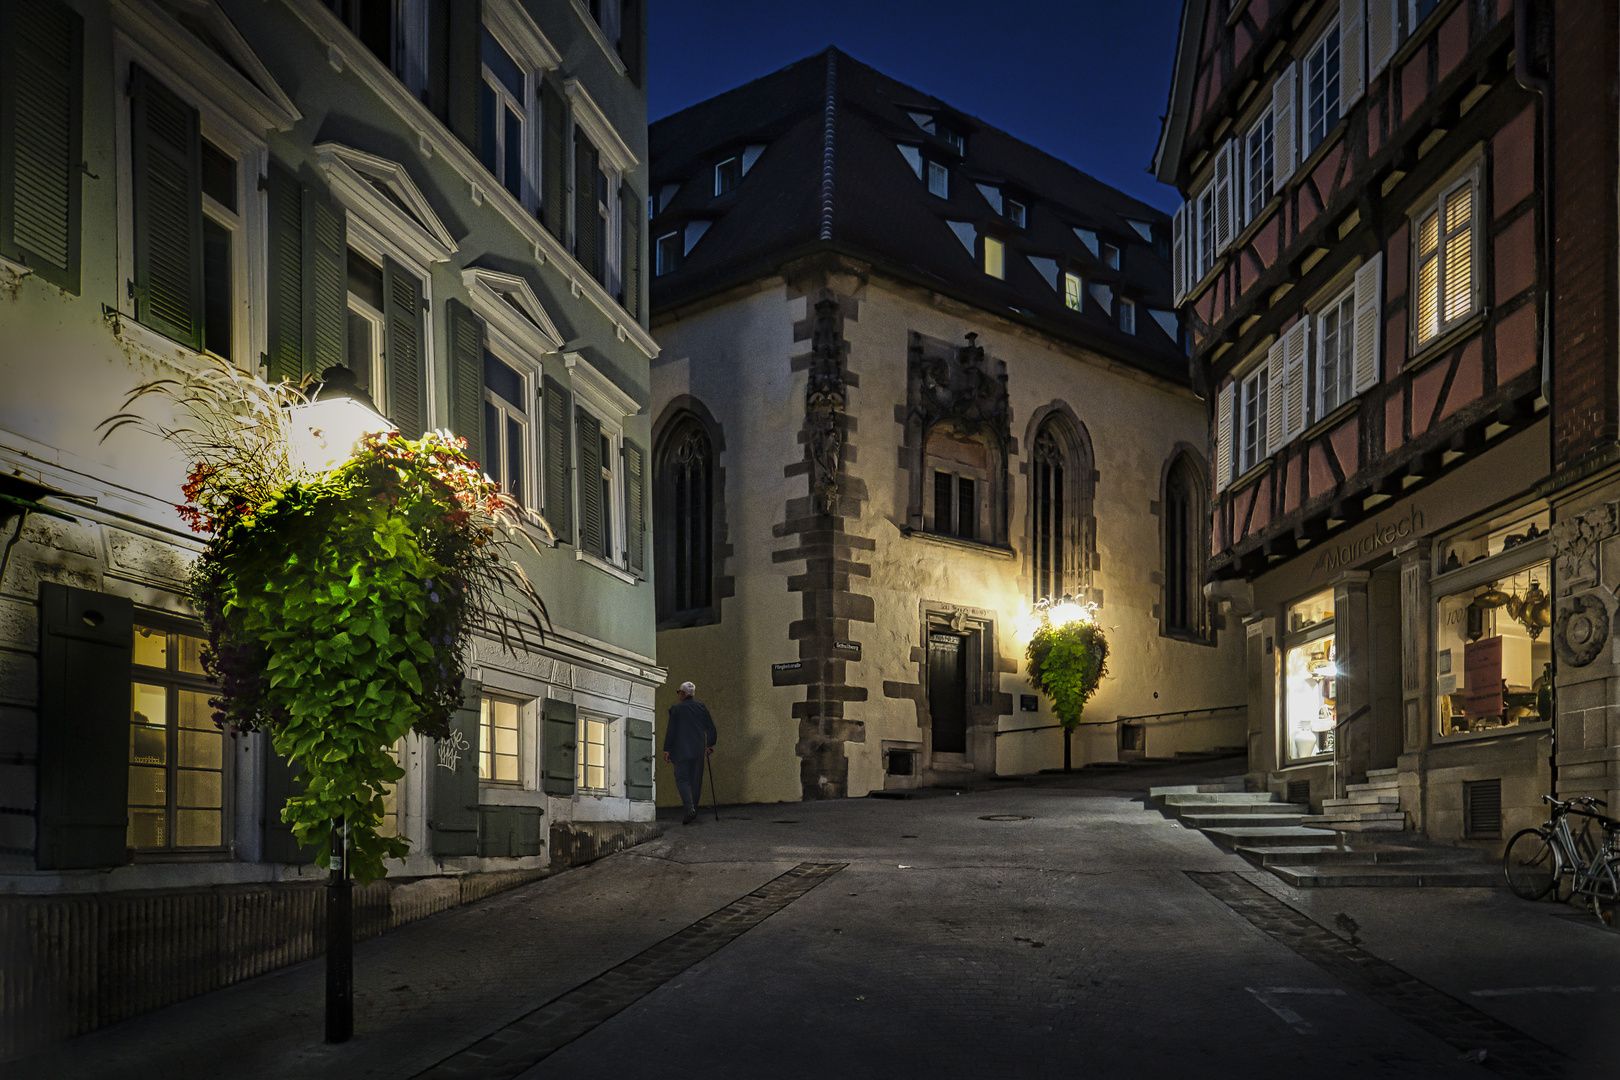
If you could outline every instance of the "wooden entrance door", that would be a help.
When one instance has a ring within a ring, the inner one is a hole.
[[[967,653],[965,637],[956,634],[934,632],[929,634],[928,649],[928,701],[931,720],[933,753],[966,754],[966,731]]]

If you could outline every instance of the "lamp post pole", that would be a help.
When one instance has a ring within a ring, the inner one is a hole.
[[[331,871],[327,887],[325,1041],[330,1044],[347,1042],[353,1034],[353,973],[352,886],[348,864],[348,832],[346,818],[333,822]]]

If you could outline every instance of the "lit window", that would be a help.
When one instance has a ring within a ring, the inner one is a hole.
[[[1336,23],[1322,37],[1308,55],[1305,62],[1305,153],[1309,154],[1340,121],[1340,30]]]
[[[1089,558],[1082,549],[1087,536],[1081,522],[1090,514],[1085,450],[1071,423],[1061,414],[1055,414],[1042,423],[1035,439],[1030,464],[1032,599],[1037,602],[1080,592]]]
[[[1325,416],[1353,397],[1354,367],[1354,293],[1351,289],[1333,302],[1319,318],[1317,331],[1318,353],[1317,385],[1318,389],[1318,417]]]
[[[533,398],[527,391],[525,377],[487,349],[483,355],[484,379],[484,406],[485,472],[520,505],[531,505],[526,490],[527,479],[525,465],[529,457],[529,422],[524,403]]]
[[[1267,440],[1267,421],[1269,402],[1269,381],[1267,368],[1263,363],[1242,381],[1239,397],[1239,473],[1245,473],[1266,458],[1268,453]]]
[[[481,701],[479,759],[479,779],[489,783],[519,785],[520,737],[519,706],[516,702],[497,698],[484,697]]]
[[[998,278],[1004,278],[1004,243],[997,238],[986,236],[984,243],[984,270],[988,275]]]
[[[581,715],[578,720],[578,753],[576,759],[576,786],[583,789],[604,790],[608,787],[608,743],[609,721]]]
[[[656,275],[664,275],[678,269],[682,255],[682,232],[671,232],[658,237],[656,241]]]
[[[1008,199],[1005,204],[1006,210],[1005,217],[1016,227],[1023,228],[1026,224],[1026,208],[1024,204],[1018,201]]]
[[[1283,749],[1285,760],[1299,760],[1324,756],[1333,753],[1336,718],[1336,637],[1334,631],[1334,594],[1330,588],[1289,607],[1288,629],[1284,639]]]
[[[226,842],[225,821],[227,774],[225,734],[213,723],[209,698],[219,691],[205,674],[200,660],[205,638],[156,626],[136,624],[133,637],[133,675],[129,762],[127,845],[133,849],[150,851],[224,848]]]
[[[715,195],[719,196],[728,193],[737,187],[742,177],[742,162],[740,157],[731,157],[715,166]]]
[[[927,183],[930,194],[944,198],[948,198],[948,174],[946,168],[937,162],[929,161],[927,165]]]
[[[1120,269],[1120,249],[1115,245],[1104,243],[1101,247],[1101,259],[1106,266],[1113,269]]]
[[[1274,181],[1274,135],[1273,114],[1269,110],[1251,127],[1246,138],[1245,169],[1245,224],[1254,220],[1269,201]]]
[[[1077,311],[1082,309],[1083,282],[1079,275],[1069,272],[1065,272],[1064,280],[1065,304],[1067,308]]]
[[[1136,333],[1135,302],[1122,298],[1119,301],[1119,309],[1118,313],[1120,329],[1126,333],[1131,334]]]
[[[507,50],[485,29],[482,33],[482,78],[479,88],[480,132],[480,156],[484,165],[501,185],[521,201],[524,197],[523,180],[525,153],[525,117],[529,114],[527,84],[523,71]]]
[[[1473,221],[1474,179],[1469,177],[1443,193],[1432,207],[1419,217],[1415,232],[1416,319],[1414,328],[1416,344],[1420,348],[1443,332],[1471,315],[1475,311],[1474,266],[1475,250]]]

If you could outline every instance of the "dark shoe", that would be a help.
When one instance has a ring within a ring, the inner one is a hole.
[[[689,825],[695,823],[698,817],[696,811],[689,811],[683,819],[683,825]]]

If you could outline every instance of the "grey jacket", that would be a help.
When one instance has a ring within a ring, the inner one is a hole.
[[[717,732],[707,707],[695,699],[689,698],[678,702],[669,708],[669,722],[663,747],[673,760],[687,760],[704,756],[707,747],[717,744]]]

